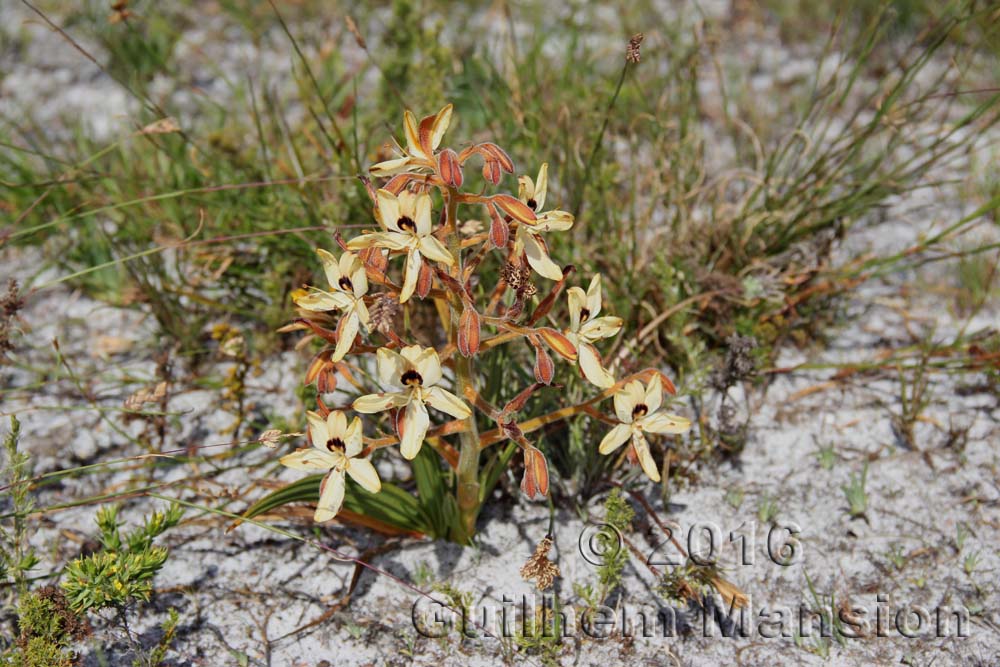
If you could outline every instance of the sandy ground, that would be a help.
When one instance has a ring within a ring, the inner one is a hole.
[[[948,341],[959,332],[996,330],[996,303],[969,321],[956,315],[949,297],[933,287],[951,279],[942,268],[866,284],[845,302],[845,313],[823,347],[784,350],[766,387],[733,387],[729,399],[749,421],[747,446],[735,460],[701,470],[699,483],[674,491],[666,507],[650,486],[638,486],[680,541],[722,563],[726,577],[750,597],[741,620],[718,622],[719,598],[701,607],[672,607],[656,594],[655,577],[634,555],[621,590],[597,616],[586,619],[574,586],[596,582],[590,538],[603,524],[599,497],[588,506],[589,516],[556,511],[553,557],[563,573],[554,586],[568,634],[552,657],[561,664],[796,665],[1000,665],[1000,592],[997,585],[1000,532],[1000,406],[979,373],[932,375],[931,398],[910,444],[901,435],[892,415],[901,413],[899,378],[891,372],[836,377],[837,369],[816,366],[865,362],[924,339]],[[158,579],[153,603],[135,610],[135,629],[151,644],[169,607],[180,610],[182,623],[169,665],[492,665],[507,657],[520,664],[545,664],[545,654],[513,655],[513,636],[522,625],[522,605],[549,604],[517,572],[549,527],[549,509],[520,497],[487,508],[476,547],[410,540],[392,541],[348,527],[325,528],[312,535],[329,549],[352,558],[372,553],[348,605],[339,606],[355,572],[354,563],[248,524],[226,534],[218,520],[204,517],[168,534],[171,556]],[[152,318],[139,308],[115,309],[61,286],[33,294],[22,317],[29,331],[17,353],[17,365],[0,367],[2,385],[21,389],[5,399],[1,412],[20,416],[24,443],[39,473],[138,453],[112,424],[134,435],[146,426],[101,416],[89,403],[112,408],[153,378],[158,342]],[[116,101],[114,86],[45,32],[36,30],[27,55],[17,58],[1,85],[10,105],[34,95],[81,110],[92,133],[121,131],[96,120],[127,117],[128,103]],[[871,250],[902,248],[922,233],[960,217],[967,208],[958,189],[927,189],[892,203],[878,226],[861,227],[837,253],[841,259]],[[168,448],[226,444],[233,417],[211,390],[181,385],[171,396]],[[288,352],[265,360],[251,381],[249,400],[272,415],[295,419],[294,389],[306,360]],[[46,512],[33,539],[50,565],[74,556],[92,535],[95,506]],[[207,479],[201,491],[223,500],[247,488],[245,465],[274,458],[273,452],[261,447],[200,473]],[[42,506],[66,503],[135,479],[135,471],[118,470],[63,481],[38,494]],[[35,251],[3,248],[3,273],[34,285],[61,274],[57,263]],[[641,515],[628,539],[639,552],[666,569],[677,554],[654,525]],[[66,378],[35,390],[41,370],[54,367],[54,337],[77,375],[87,380],[89,400]],[[866,468],[869,505],[864,517],[850,518],[842,487]],[[442,607],[444,584],[467,594],[474,620],[464,637],[459,619]],[[817,612],[833,608],[848,639],[825,638]],[[184,480],[196,472],[184,465],[149,472],[151,483]],[[135,522],[156,502],[138,498],[125,504],[125,518]],[[111,665],[132,664],[121,643],[104,648]],[[298,475],[269,464],[255,473],[289,481]],[[100,648],[84,646],[86,665],[102,665]],[[782,546],[791,539],[791,562],[781,562]],[[308,537],[308,521],[288,526]],[[649,620],[649,636],[642,636],[641,615]]]

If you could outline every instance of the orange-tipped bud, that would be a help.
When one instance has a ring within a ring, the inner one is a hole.
[[[453,150],[449,148],[442,151],[438,156],[438,174],[447,186],[454,188],[460,188],[463,182],[463,174],[461,166],[458,159],[458,154]]]
[[[323,393],[329,393],[335,391],[337,384],[336,369],[335,365],[331,360],[333,350],[327,350],[314,357],[307,370],[304,381],[305,386],[315,382],[318,392]]]
[[[534,211],[515,197],[504,194],[499,194],[492,197],[492,201],[516,220],[527,223],[534,223],[537,219]]]
[[[491,142],[485,142],[479,146],[480,150],[484,157],[488,156],[498,163],[499,167],[505,172],[510,173],[514,173],[514,165],[508,154],[501,148],[497,145]]]
[[[542,327],[537,330],[544,340],[555,352],[568,361],[577,361],[577,356],[576,348],[568,338],[554,329],[547,327]]]
[[[482,170],[483,178],[495,185],[499,184],[502,177],[502,171],[499,162],[493,159],[487,159],[484,163]]]
[[[549,487],[549,478],[546,460],[542,453],[534,447],[525,447],[524,452],[524,462],[525,470],[521,485],[521,489],[530,499],[538,495],[543,497],[548,495]]]
[[[420,267],[415,292],[421,298],[426,298],[432,288],[434,271],[428,263],[423,263]]]
[[[489,206],[488,209],[491,217],[490,236],[490,240],[493,245],[498,248],[506,248],[509,238],[509,225],[499,215],[494,206]]]
[[[534,376],[537,382],[547,385],[551,384],[554,376],[554,363],[550,355],[540,346],[535,346],[536,355],[534,367]]]
[[[478,352],[480,344],[480,317],[473,307],[466,305],[463,310],[459,322],[457,343],[459,352],[466,357],[470,357],[474,355]]]

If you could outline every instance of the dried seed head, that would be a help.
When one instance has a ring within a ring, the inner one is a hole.
[[[382,334],[386,335],[393,330],[395,321],[398,315],[400,309],[400,305],[397,299],[391,295],[383,294],[377,294],[373,303],[369,308],[370,321],[373,328]]]
[[[630,38],[626,54],[626,63],[636,64],[640,62],[641,58],[641,44],[644,38],[644,34],[640,32],[635,34]]]
[[[558,566],[548,558],[548,554],[553,544],[550,536],[546,536],[537,546],[533,554],[524,564],[520,570],[521,577],[526,581],[534,579],[538,590],[545,590],[551,586],[555,577],[560,576],[560,571]]]
[[[159,402],[166,396],[167,390],[167,383],[163,381],[152,387],[141,388],[125,399],[123,406],[127,411],[138,411],[146,404]]]

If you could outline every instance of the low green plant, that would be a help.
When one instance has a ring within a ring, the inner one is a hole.
[[[868,471],[868,463],[866,462],[863,467],[860,475],[852,474],[848,483],[841,487],[848,505],[848,515],[852,518],[862,518],[866,516],[868,505],[868,496],[866,488],[867,475]]]
[[[13,646],[0,656],[0,664],[12,664],[21,667],[70,667],[77,663],[77,657],[71,649],[72,642],[83,640],[92,632],[86,620],[74,612],[69,606],[64,594],[58,588],[44,587],[21,596],[16,609],[17,615],[18,634]]]
[[[619,489],[615,488],[610,491],[604,503],[605,517],[605,525],[597,535],[596,553],[600,555],[601,562],[597,571],[599,585],[597,599],[601,601],[605,600],[610,593],[621,584],[624,570],[629,561],[629,551],[623,542],[623,536],[631,532],[631,525],[635,515],[634,511]]]
[[[758,501],[757,515],[762,524],[771,524],[777,518],[779,511],[779,505],[776,498],[769,494],[764,494]]]
[[[34,508],[34,502],[31,492],[31,475],[28,455],[18,449],[20,434],[20,423],[16,416],[10,416],[10,429],[4,438],[3,451],[4,459],[0,468],[2,472],[4,499],[0,504],[10,521],[0,523],[0,583],[13,583],[13,591],[22,595],[28,591],[28,574],[37,564],[39,560],[29,541],[28,517]]]
[[[122,617],[127,606],[138,601],[148,601],[152,592],[152,579],[168,559],[168,549],[153,544],[154,540],[179,522],[184,513],[180,505],[173,505],[164,512],[157,511],[146,517],[143,525],[122,534],[117,505],[103,507],[97,512],[96,521],[100,531],[99,538],[101,549],[95,553],[75,559],[66,566],[62,586],[71,608],[79,614],[110,607],[119,611]]]

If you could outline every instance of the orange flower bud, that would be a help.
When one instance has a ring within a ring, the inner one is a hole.
[[[499,194],[492,197],[492,201],[516,220],[527,223],[534,223],[537,219],[534,211],[515,197],[504,194]]]
[[[546,459],[539,450],[533,447],[525,447],[524,452],[524,462],[525,470],[521,485],[521,489],[529,498],[533,498],[537,495],[544,496],[548,495],[549,487],[549,478]]]
[[[453,188],[460,188],[463,182],[463,175],[461,166],[458,159],[458,154],[453,150],[449,148],[442,151],[438,156],[438,173],[446,185]]]
[[[555,352],[568,361],[577,361],[577,356],[576,349],[570,340],[565,336],[559,332],[549,327],[542,327],[537,330],[545,341]]]
[[[477,353],[480,345],[480,317],[473,307],[466,305],[460,317],[458,331],[458,338],[457,343],[459,351],[463,356],[470,357]]]
[[[498,161],[491,159],[487,159],[484,163],[482,170],[483,176],[484,178],[495,185],[499,184],[502,177],[502,171]]]
[[[426,298],[430,291],[433,283],[433,277],[434,273],[432,267],[427,263],[423,263],[420,267],[418,275],[417,284],[415,290],[416,294],[421,298]]]
[[[540,346],[535,346],[536,355],[534,367],[534,376],[537,382],[548,385],[552,382],[554,375],[554,364],[550,355]]]
[[[508,242],[509,236],[509,225],[499,215],[496,211],[495,207],[489,205],[488,209],[491,217],[490,236],[490,240],[493,245],[498,248],[505,248]]]

